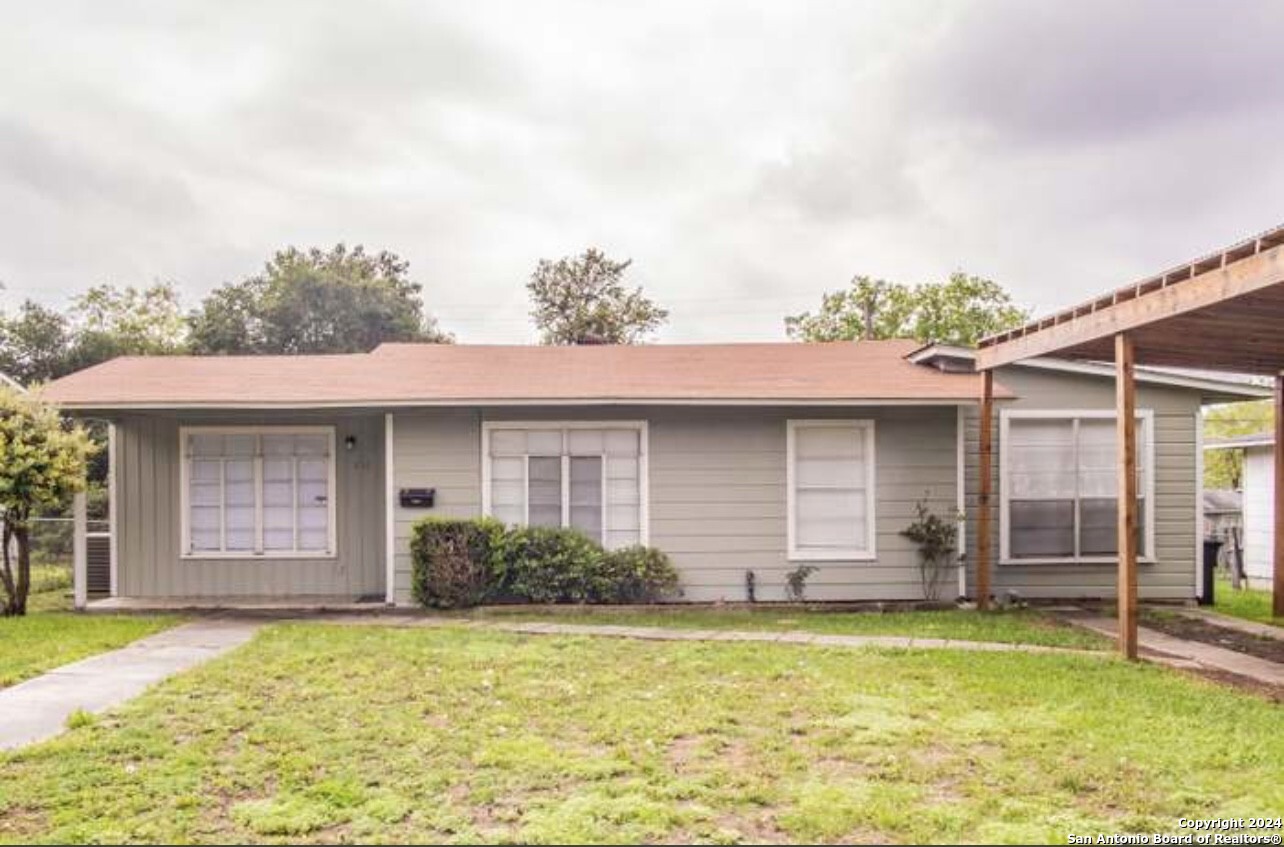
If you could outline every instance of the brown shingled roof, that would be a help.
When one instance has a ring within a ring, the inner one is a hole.
[[[322,356],[218,356],[122,357],[57,380],[45,388],[44,397],[68,409],[227,407],[356,407],[390,405],[467,405],[552,402],[660,403],[901,401],[918,402],[973,401],[979,394],[979,377],[969,374],[950,374],[905,360],[919,345],[910,340],[864,342],[550,347],[461,345],[385,344],[369,354]]]

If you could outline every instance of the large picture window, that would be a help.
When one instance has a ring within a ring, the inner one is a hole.
[[[334,554],[334,432],[330,427],[284,428],[183,428],[180,434],[183,452],[182,511],[184,518],[184,554],[189,557],[326,556]]]
[[[874,485],[874,423],[866,420],[790,420],[787,425],[788,550],[790,559],[817,560],[871,559],[875,556]]]
[[[508,524],[575,528],[611,549],[646,542],[646,429],[643,423],[621,422],[563,423],[503,423],[485,423],[483,433],[484,482],[483,511]]]
[[[1004,412],[1001,421],[1001,551],[1003,560],[1024,562],[1113,561],[1117,556],[1117,495],[1116,424],[1113,412],[1025,412],[1014,410]],[[1152,415],[1144,411],[1137,417],[1138,556],[1149,557],[1153,554],[1153,456]]]

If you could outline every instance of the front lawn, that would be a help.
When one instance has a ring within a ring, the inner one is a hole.
[[[1219,578],[1215,586],[1214,595],[1214,610],[1223,614],[1255,622],[1284,626],[1284,618],[1272,616],[1272,597],[1270,592],[1264,590],[1248,589],[1234,590],[1229,579]]]
[[[176,625],[181,620],[174,616],[117,616],[82,614],[69,611],[70,603],[63,588],[29,595],[28,614],[24,617],[0,618],[0,689],[56,667],[102,652],[121,647],[137,639]]]
[[[905,841],[1065,843],[1067,833],[1174,831],[1179,817],[1231,817],[1273,813],[1284,807],[1284,711],[1268,702],[1158,668],[1097,656],[931,651],[840,650],[798,645],[642,641],[519,635],[473,629],[286,624],[267,628],[248,646],[163,684],[132,703],[55,740],[0,759],[0,840],[58,842],[370,841],[374,842]]]
[[[902,636],[1029,644],[1086,649],[1107,649],[1112,642],[1093,632],[1079,629],[1033,610],[983,612],[960,610],[885,612],[834,612],[771,608],[745,609],[680,608],[639,611],[585,606],[554,612],[500,608],[478,611],[472,617],[493,621],[533,621],[630,626],[649,626],[715,630],[783,631],[793,630],[838,635]]]

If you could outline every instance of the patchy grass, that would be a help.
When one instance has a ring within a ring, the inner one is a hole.
[[[51,565],[31,565],[31,583],[30,595],[35,595],[58,591],[69,591],[73,588],[72,574],[69,568]]]
[[[1284,626],[1284,618],[1272,616],[1272,597],[1270,592],[1264,590],[1244,589],[1237,591],[1231,587],[1231,580],[1219,578],[1214,591],[1214,610],[1220,613],[1254,622]]]
[[[1086,649],[1108,649],[1110,642],[1097,634],[1073,627],[1034,610],[1019,610],[984,612],[957,610],[886,612],[833,612],[798,609],[741,609],[680,608],[639,611],[586,606],[568,608],[564,611],[524,611],[519,608],[476,612],[471,616],[499,621],[534,621],[719,630],[776,631],[795,630],[826,634],[910,636],[1042,645]]]
[[[121,616],[89,615],[66,611],[71,604],[60,589],[29,595],[28,613],[25,617],[11,618],[0,617],[0,688],[11,685],[56,667],[102,652],[118,648],[137,639],[171,627],[182,620],[174,616]]]
[[[1284,808],[1284,710],[1269,703],[1152,666],[1125,663],[1110,657],[949,651],[851,651],[802,646],[537,637],[468,629],[285,624],[264,629],[250,645],[163,684],[117,711],[51,742],[0,758],[0,840],[20,842],[504,842],[567,843],[840,841],[1064,843],[1067,832],[1173,832],[1179,817],[1243,817]]]

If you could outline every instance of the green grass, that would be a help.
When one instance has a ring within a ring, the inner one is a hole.
[[[182,619],[174,616],[117,616],[81,614],[69,611],[70,603],[65,591],[57,590],[29,595],[26,617],[0,618],[0,689],[56,667],[102,652],[118,648],[132,641],[173,626]]]
[[[1284,711],[1277,705],[1153,666],[1129,664],[1107,656],[829,649],[805,646],[524,636],[485,630],[284,624],[267,628],[248,646],[162,684],[119,710],[44,744],[0,758],[0,840],[18,842],[504,842],[563,843],[840,841],[1065,843],[1067,833],[1174,831],[1179,817],[1235,817],[1284,809]]]
[[[612,610],[608,607],[577,607],[558,612],[507,610],[474,613],[472,617],[496,621],[535,621],[632,626],[650,626],[718,630],[781,631],[795,630],[825,634],[910,636],[1042,645],[1086,649],[1107,649],[1111,643],[1097,634],[1076,628],[1033,610],[996,611],[984,613],[965,610],[887,612],[837,612],[760,609],[682,609],[641,611]]]
[[[1270,591],[1250,589],[1233,590],[1229,579],[1218,578],[1214,592],[1214,610],[1223,614],[1255,622],[1284,626],[1284,618],[1272,616],[1272,597]]]

